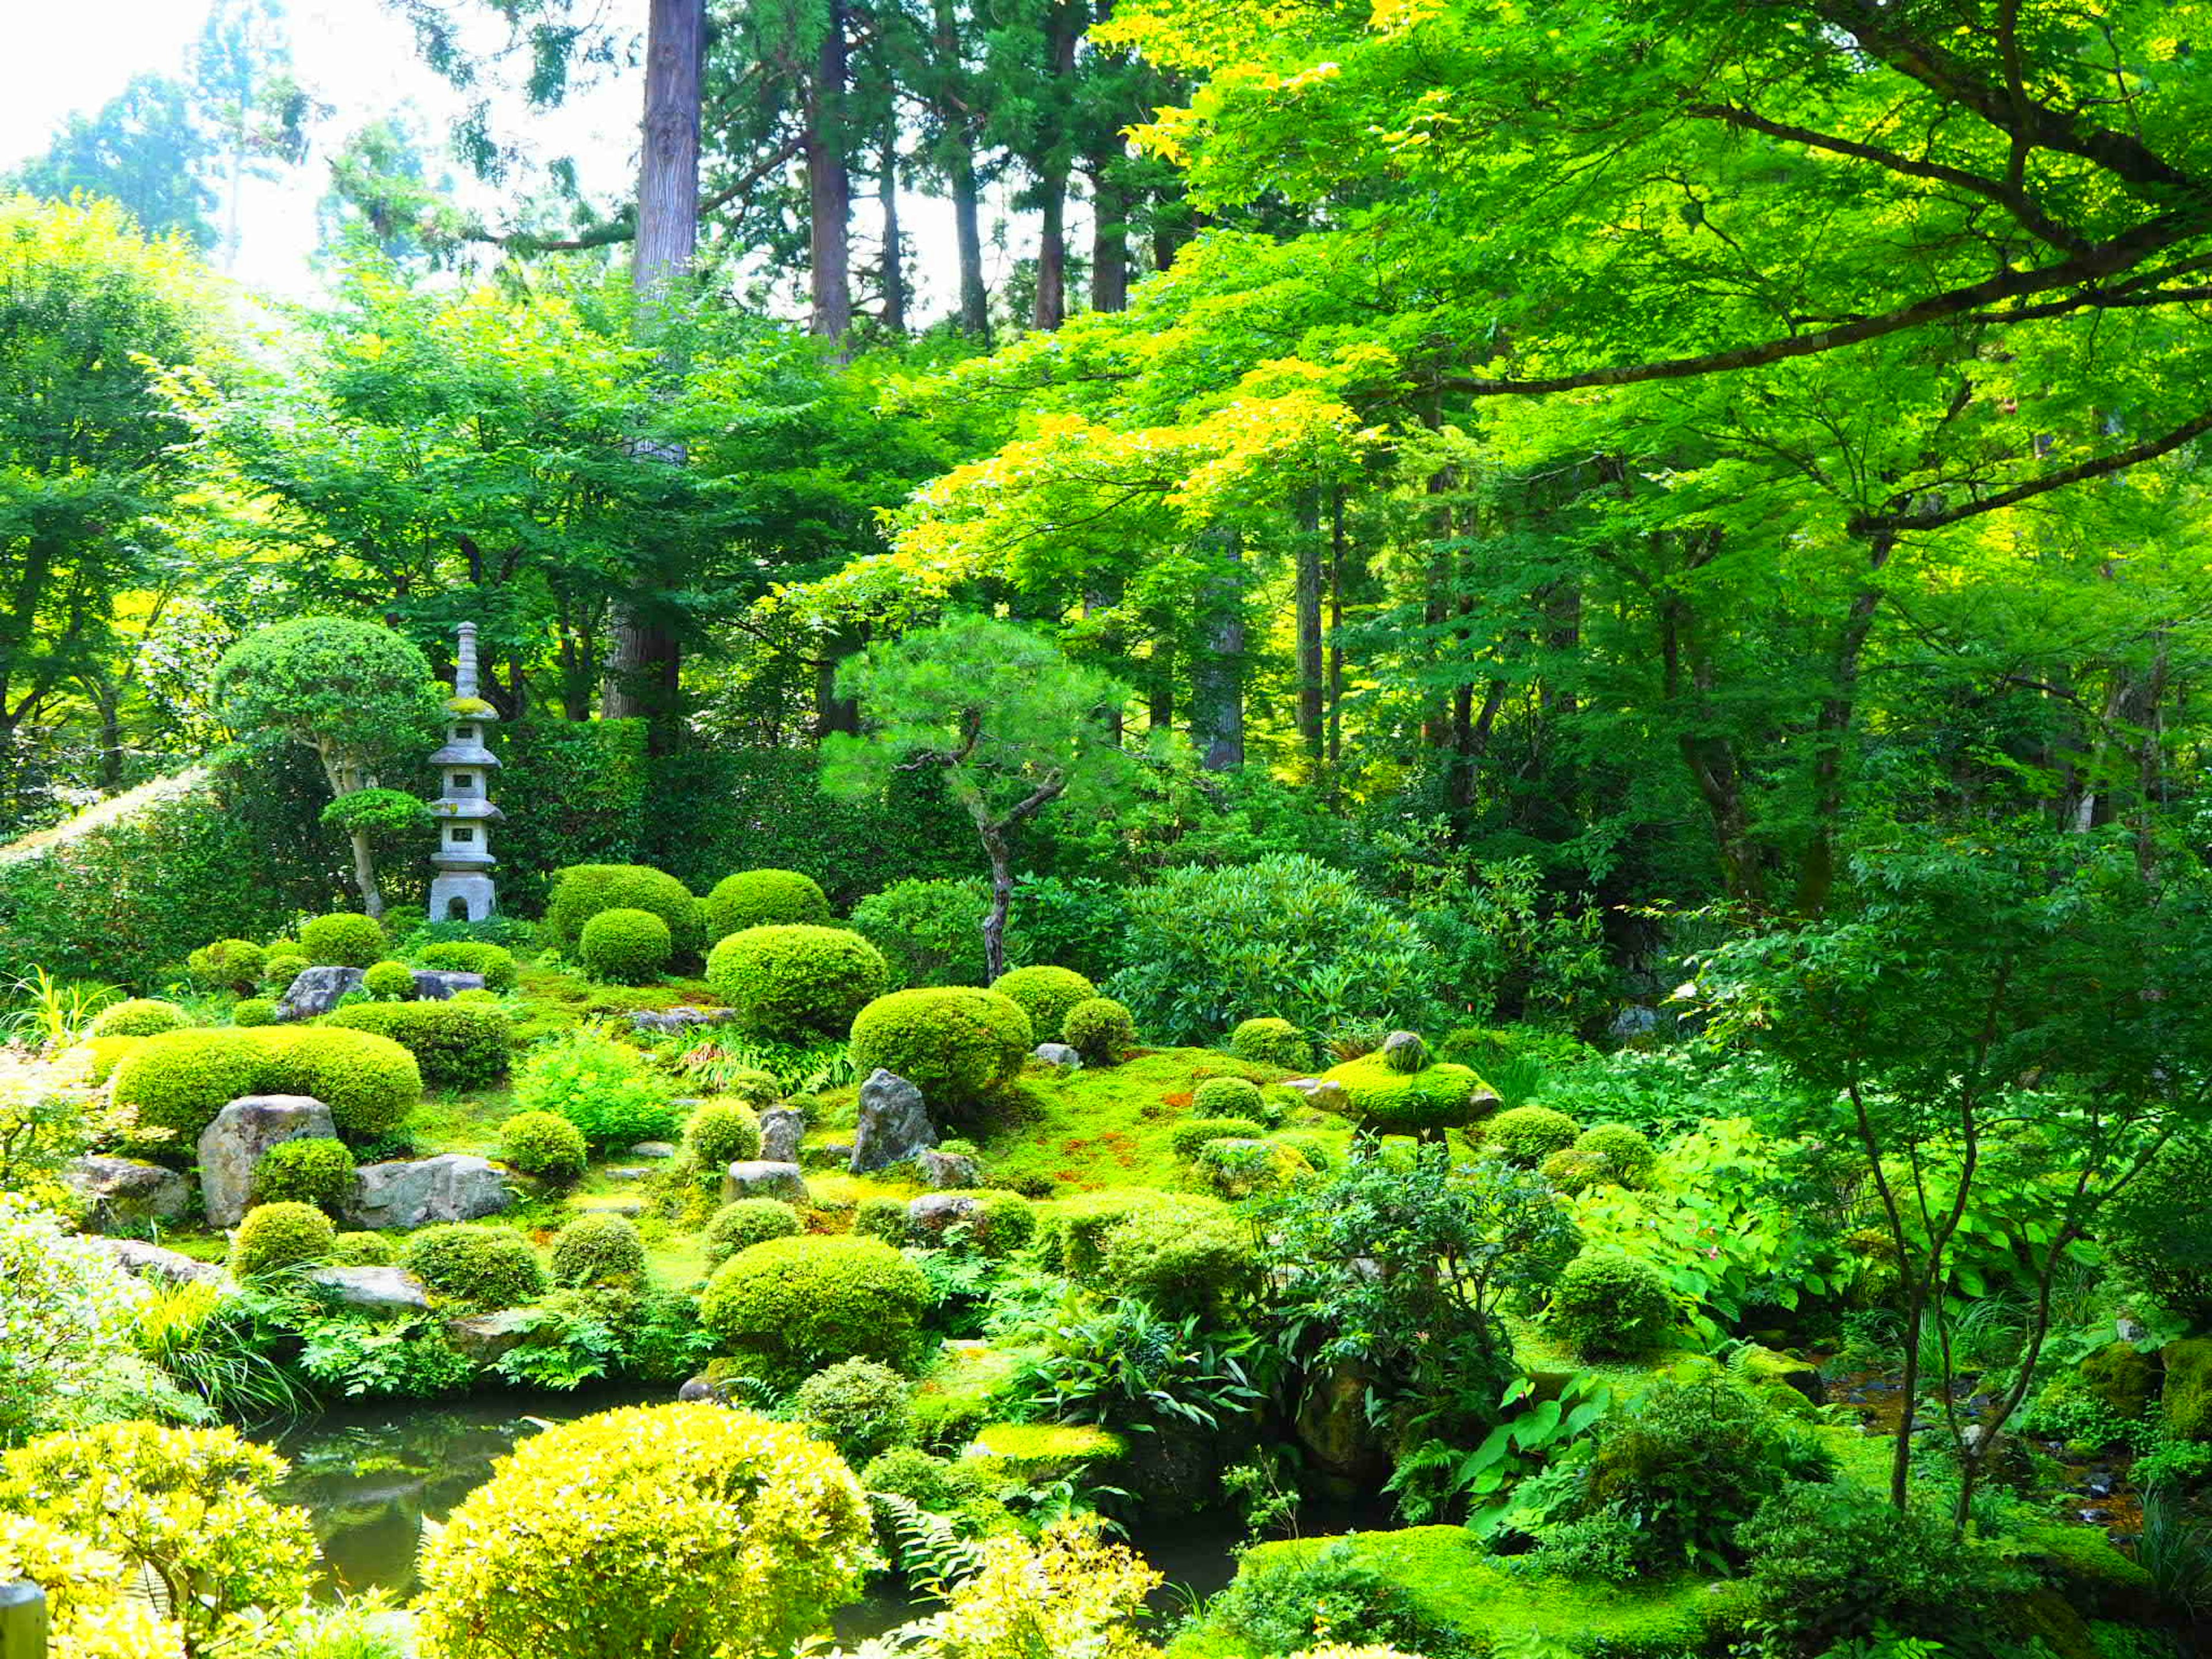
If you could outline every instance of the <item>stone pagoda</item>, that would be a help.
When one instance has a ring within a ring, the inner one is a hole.
[[[441,773],[441,795],[429,805],[439,823],[440,842],[432,860],[437,872],[430,888],[428,910],[431,920],[482,921],[495,912],[495,860],[489,846],[489,827],[503,816],[489,798],[489,778],[501,763],[485,744],[486,728],[497,719],[492,704],[479,696],[475,624],[459,623],[453,696],[447,702],[447,738],[430,759]]]

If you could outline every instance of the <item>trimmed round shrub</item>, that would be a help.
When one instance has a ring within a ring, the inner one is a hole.
[[[1070,1008],[1062,1023],[1062,1040],[1077,1049],[1087,1064],[1100,1067],[1117,1064],[1136,1044],[1136,1035],[1133,1018],[1126,1006],[1113,999],[1094,996]]]
[[[252,1170],[250,1199],[256,1206],[290,1201],[310,1204],[334,1214],[351,1195],[356,1170],[355,1158],[341,1141],[331,1138],[304,1137],[278,1143],[264,1151]]]
[[[1026,1247],[1035,1238],[1039,1224],[1036,1206],[1024,1195],[1007,1189],[985,1188],[972,1189],[968,1194],[978,1206],[967,1224],[972,1238],[987,1254],[995,1256],[1009,1255]]]
[[[1028,1019],[1018,1006],[998,993],[969,988],[928,988],[895,992],[866,1006],[852,1022],[849,1050],[857,1074],[864,1078],[879,1066],[916,1084],[933,1113],[973,1104],[995,1093],[1017,1077],[1036,1040]]]
[[[1224,1138],[1250,1139],[1264,1135],[1264,1127],[1253,1119],[1234,1116],[1206,1116],[1189,1118],[1176,1125],[1170,1133],[1170,1146],[1177,1158],[1186,1160],[1194,1159],[1201,1147],[1210,1141]]]
[[[245,998],[235,1004],[231,1012],[232,1025],[240,1028],[250,1028],[270,1025],[276,1023],[276,1002],[266,997]]]
[[[232,1276],[241,1280],[295,1267],[325,1261],[330,1259],[337,1235],[330,1218],[313,1204],[295,1200],[262,1204],[246,1211],[233,1236],[228,1264]]]
[[[1465,1126],[1477,1115],[1476,1096],[1482,1081],[1470,1068],[1448,1063],[1433,1064],[1412,1073],[1396,1071],[1378,1051],[1331,1068],[1323,1076],[1344,1086],[1352,1115],[1373,1133],[1415,1134]]]
[[[365,1231],[342,1231],[336,1235],[330,1258],[334,1265],[366,1267],[394,1265],[398,1253],[393,1240],[380,1233]]]
[[[264,968],[268,954],[262,946],[249,940],[227,938],[192,951],[187,957],[187,969],[194,979],[205,985],[232,989],[241,993],[253,987]]]
[[[1310,1067],[1314,1060],[1314,1047],[1310,1036],[1289,1021],[1273,1017],[1259,1017],[1241,1022],[1231,1033],[1231,1049],[1237,1057],[1249,1063],[1273,1066],[1296,1072]]]
[[[1240,1077],[1217,1077],[1200,1080],[1192,1091],[1191,1109],[1194,1115],[1211,1117],[1231,1117],[1257,1120],[1263,1111],[1261,1091],[1257,1085]]]
[[[496,1001],[456,1000],[360,1004],[337,1009],[324,1021],[325,1027],[367,1031],[392,1040],[414,1056],[424,1081],[434,1085],[467,1089],[486,1085],[507,1071],[512,1052],[513,1022]]]
[[[388,958],[374,964],[365,971],[362,988],[372,996],[387,1001],[406,1000],[415,996],[414,971],[404,962]]]
[[[566,1118],[551,1111],[531,1110],[513,1115],[501,1124],[498,1158],[517,1172],[556,1182],[573,1182],[583,1173],[588,1160],[588,1146],[581,1131]]]
[[[836,1452],[799,1427],[707,1402],[618,1408],[550,1428],[521,1442],[422,1546],[416,1632],[423,1659],[629,1659],[653,1655],[787,1654],[859,1592],[875,1545],[873,1516],[858,1482]]]
[[[793,1402],[797,1419],[832,1443],[850,1464],[858,1465],[912,1438],[911,1385],[896,1371],[871,1359],[852,1359],[825,1368],[808,1378],[798,1389]]]
[[[619,984],[646,984],[658,978],[668,965],[672,953],[672,935],[665,920],[651,911],[629,907],[599,911],[583,925],[576,953],[586,973],[594,980]]]
[[[911,1445],[896,1445],[868,1462],[860,1478],[869,1492],[884,1492],[908,1498],[926,1510],[942,1510],[952,1502],[951,1475],[953,1465],[947,1460]]]
[[[118,1036],[150,1036],[189,1028],[192,1023],[182,1009],[167,1001],[151,999],[128,999],[108,1006],[94,1019],[86,1034],[88,1039]]]
[[[1163,1197],[1139,1204],[1106,1230],[1102,1241],[1096,1278],[1105,1289],[1140,1298],[1164,1310],[1212,1312],[1225,1302],[1249,1290],[1256,1281],[1258,1265],[1250,1232],[1218,1204],[1178,1197]]]
[[[831,908],[824,891],[813,878],[800,872],[780,869],[758,869],[731,874],[719,881],[702,902],[707,942],[712,943],[750,927],[775,925],[823,925],[831,921]]]
[[[915,1364],[921,1318],[932,1298],[928,1283],[919,1268],[890,1245],[862,1237],[797,1237],[763,1241],[735,1254],[714,1273],[701,1297],[701,1318],[706,1328],[752,1364],[774,1386],[790,1387],[822,1368],[845,1359],[865,1357],[899,1368]]]
[[[1637,1188],[1647,1184],[1656,1168],[1656,1152],[1649,1139],[1641,1132],[1626,1125],[1601,1124],[1582,1132],[1572,1144],[1573,1150],[1594,1161],[1599,1181]]]
[[[553,1239],[550,1249],[552,1277],[556,1285],[574,1287],[614,1281],[642,1279],[646,1267],[645,1249],[635,1226],[626,1218],[609,1212],[582,1214],[562,1227]]]
[[[1029,1018],[1036,1042],[1063,1041],[1065,1017],[1076,1006],[1099,995],[1096,986],[1085,975],[1066,969],[1045,964],[1016,969],[1001,975],[989,988],[1013,1001]]]
[[[422,1071],[413,1055],[400,1043],[371,1030],[350,1029],[337,1023],[319,1027],[275,1026],[243,1034],[261,1044],[270,1058],[263,1079],[254,1092],[305,1094],[328,1104],[341,1137],[356,1141],[374,1139],[396,1128],[422,1095]]]
[[[382,928],[374,919],[359,913],[334,913],[313,918],[300,928],[300,953],[307,958],[311,965],[350,967],[366,969],[384,958],[387,945]]]
[[[464,940],[431,944],[416,953],[424,968],[441,971],[478,974],[484,981],[484,988],[495,992],[515,989],[519,981],[519,971],[513,954],[503,946],[483,941]]]
[[[282,952],[272,951],[265,963],[261,977],[261,988],[281,998],[287,992],[299,974],[313,965],[302,953],[295,949]]]
[[[705,1229],[702,1254],[709,1268],[717,1267],[738,1252],[768,1240],[797,1236],[802,1231],[799,1212],[790,1204],[780,1200],[760,1197],[737,1200],[719,1208]]]
[[[268,1054],[258,1032],[232,1030],[183,1030],[166,1032],[143,1039],[142,1047],[122,1060],[115,1071],[114,1098],[118,1105],[134,1109],[141,1127],[169,1130],[171,1138],[160,1147],[163,1155],[188,1154],[200,1133],[228,1101],[258,1092],[268,1070]]]
[[[627,1146],[643,1140],[671,1138],[680,1121],[671,1083],[651,1070],[636,1051],[590,1030],[569,1031],[534,1048],[517,1070],[514,1091],[514,1103],[524,1111],[553,1111],[573,1123],[592,1146]]]
[[[1601,1170],[1598,1158],[1571,1146],[1544,1157],[1537,1167],[1539,1174],[1559,1193],[1568,1197],[1577,1195],[1601,1181]]]
[[[762,1147],[760,1121],[751,1109],[732,1100],[705,1103],[695,1110],[684,1128],[684,1141],[702,1174],[719,1179],[721,1171],[731,1163],[757,1158]]]
[[[410,1236],[402,1257],[403,1265],[437,1294],[474,1309],[489,1310],[520,1305],[542,1294],[547,1286],[544,1269],[527,1237],[508,1228],[448,1223],[423,1228]]]
[[[1527,1169],[1538,1166],[1551,1155],[1573,1146],[1582,1130],[1568,1115],[1542,1106],[1520,1106],[1499,1113],[1482,1125],[1481,1141],[1510,1163]]]
[[[713,947],[705,976],[736,1013],[738,1023],[754,1034],[781,1040],[799,1040],[842,1030],[865,1006],[881,994],[888,978],[888,966],[880,951],[859,934],[843,929],[811,925],[775,925],[750,928],[730,935]]]
[[[545,921],[565,952],[575,953],[586,922],[601,913],[617,908],[643,909],[657,915],[668,928],[675,957],[696,955],[703,942],[700,902],[676,878],[650,866],[633,865],[579,865],[557,871],[551,878]]]
[[[756,1069],[743,1069],[730,1074],[724,1083],[720,1092],[758,1110],[775,1106],[784,1097],[782,1086],[773,1073]]]
[[[1584,1358],[1637,1357],[1656,1348],[1674,1324],[1674,1308],[1665,1281],[1656,1268],[1635,1258],[1608,1253],[1578,1255],[1562,1273],[1542,1322],[1547,1334],[1570,1345]]]

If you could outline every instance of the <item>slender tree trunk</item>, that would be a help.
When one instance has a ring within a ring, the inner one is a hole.
[[[1323,563],[1317,491],[1301,498],[1297,538],[1295,596],[1299,731],[1310,761],[1317,765],[1324,759],[1326,744],[1322,615]]]
[[[902,264],[902,243],[898,211],[897,125],[895,115],[887,124],[883,139],[878,189],[883,225],[882,322],[886,332],[896,337],[907,332],[907,294]]]
[[[1127,233],[1127,193],[1112,170],[1121,159],[1117,152],[1094,159],[1092,168],[1094,216],[1090,306],[1097,313],[1121,312],[1127,307],[1128,256]]]
[[[1206,770],[1220,771],[1241,769],[1245,759],[1243,693],[1245,632],[1243,613],[1243,571],[1241,544],[1234,535],[1221,538],[1222,569],[1207,585],[1207,609],[1211,617],[1210,635],[1192,669],[1192,730]]]
[[[986,980],[994,982],[1005,972],[1005,932],[1012,891],[1010,852],[1002,827],[978,818],[978,828],[991,867],[992,902],[981,927],[987,962]]]
[[[959,271],[960,316],[963,331],[988,343],[990,337],[988,296],[984,279],[980,227],[980,196],[972,149],[963,134],[948,167],[949,187],[953,211]]]
[[[1816,718],[1814,738],[1813,829],[1802,860],[1795,904],[1800,915],[1816,916],[1825,908],[1836,874],[1836,840],[1843,808],[1844,753],[1856,708],[1856,690],[1864,647],[1881,601],[1880,591],[1869,585],[1855,596],[1832,659],[1831,686]],[[1867,557],[1869,582],[1882,570],[1894,547],[1894,535],[1885,531],[1870,539]]]
[[[386,905],[374,869],[370,840],[367,832],[356,830],[349,834],[355,866],[355,878],[362,896],[364,914],[380,920],[385,914]]]
[[[1326,755],[1333,777],[1341,761],[1341,713],[1344,688],[1344,655],[1342,643],[1344,560],[1346,549],[1342,492],[1340,487],[1332,491],[1331,538],[1328,577],[1328,709]]]
[[[1164,634],[1158,640],[1152,653],[1147,698],[1148,728],[1154,732],[1164,732],[1172,729],[1175,703],[1174,692],[1175,657],[1173,641]]]
[[[1067,179],[1065,172],[1044,176],[1040,181],[1042,218],[1035,300],[1031,321],[1039,331],[1054,331],[1064,324],[1066,304],[1066,258],[1065,210]]]
[[[843,0],[830,0],[826,28],[818,48],[803,152],[809,189],[811,303],[811,332],[843,345],[851,326],[849,214],[851,185],[842,119],[848,65]]]
[[[836,673],[842,662],[861,649],[861,641],[852,634],[841,632],[824,640],[824,655],[817,660],[816,669],[816,735],[817,739],[832,732],[858,735],[860,729],[860,707],[856,699],[838,696],[836,687]]]

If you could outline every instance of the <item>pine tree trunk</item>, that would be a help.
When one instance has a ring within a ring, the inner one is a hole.
[[[897,126],[895,116],[887,125],[883,141],[877,189],[883,222],[882,289],[882,325],[888,334],[896,337],[907,332],[907,293],[902,265],[902,240],[898,212]]]
[[[830,0],[827,25],[817,54],[815,83],[807,110],[807,125],[803,149],[809,189],[811,314],[811,332],[842,343],[851,327],[849,216],[851,185],[843,128],[843,106],[848,76],[846,15],[842,0]]]
[[[988,343],[990,334],[988,297],[984,278],[980,228],[980,197],[972,149],[963,135],[948,167],[949,186],[953,210],[959,271],[960,316],[963,331]]]

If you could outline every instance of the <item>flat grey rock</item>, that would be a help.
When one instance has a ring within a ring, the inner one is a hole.
[[[949,1153],[933,1149],[921,1152],[918,1159],[925,1182],[933,1188],[969,1188],[979,1185],[979,1170],[975,1159],[964,1154]]]
[[[658,1160],[672,1159],[677,1156],[678,1148],[673,1142],[654,1140],[637,1143],[628,1149],[630,1156],[641,1158]]]
[[[686,1006],[664,1010],[637,1010],[629,1015],[635,1030],[658,1035],[676,1035],[692,1029],[726,1024],[736,1017],[733,1009],[706,1009]]]
[[[346,1305],[374,1311],[426,1311],[429,1305],[427,1290],[421,1280],[399,1267],[390,1266],[328,1267],[314,1270],[310,1276],[314,1283],[331,1291]]]
[[[745,1198],[760,1197],[776,1198],[804,1206],[811,1200],[800,1168],[796,1164],[763,1160],[743,1160],[727,1165],[722,1184],[722,1201],[726,1203]]]
[[[415,999],[425,1000],[447,1000],[462,990],[484,989],[484,979],[480,974],[455,971],[417,969],[414,971]]]
[[[1280,1085],[1304,1097],[1310,1105],[1323,1110],[1337,1113],[1347,1113],[1351,1108],[1348,1094],[1341,1084],[1331,1079],[1315,1078],[1289,1079]]]
[[[137,1278],[156,1279],[173,1285],[197,1283],[214,1283],[221,1279],[221,1269],[170,1249],[134,1239],[100,1238],[93,1241],[125,1270]]]
[[[1032,1051],[1033,1058],[1064,1070],[1080,1070],[1084,1062],[1079,1052],[1071,1046],[1063,1042],[1044,1042],[1037,1045]]]
[[[85,1231],[100,1233],[133,1231],[150,1224],[174,1223],[190,1209],[191,1184],[185,1176],[144,1160],[103,1155],[88,1155],[74,1160],[64,1171],[64,1181],[86,1201]]]
[[[477,1220],[502,1212],[511,1205],[514,1196],[502,1173],[485,1158],[469,1155],[450,1153],[420,1160],[397,1160],[363,1166],[357,1171],[354,1193],[346,1208],[346,1224],[351,1228],[404,1231],[434,1224]]]
[[[532,1309],[507,1309],[492,1312],[453,1318],[444,1322],[443,1330],[452,1346],[466,1358],[481,1365],[492,1364],[521,1343],[539,1316]]]
[[[336,1138],[336,1131],[329,1108],[311,1096],[266,1095],[240,1097],[225,1105],[201,1134],[197,1147],[204,1215],[210,1228],[235,1226],[248,1207],[252,1173],[261,1157],[273,1146],[300,1138]]]
[[[970,1219],[981,1211],[981,1200],[963,1194],[953,1192],[938,1192],[921,1194],[907,1203],[907,1219],[917,1233],[928,1237],[939,1237],[956,1225]]]
[[[624,1182],[634,1182],[645,1178],[649,1172],[642,1167],[629,1166],[618,1166],[607,1168],[603,1173],[608,1179]]]

